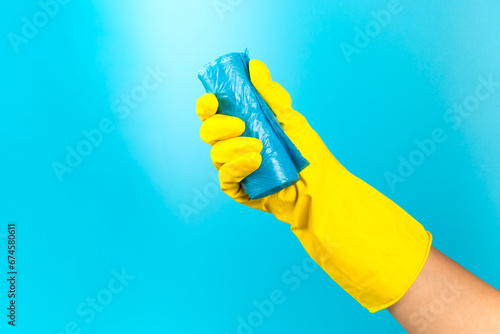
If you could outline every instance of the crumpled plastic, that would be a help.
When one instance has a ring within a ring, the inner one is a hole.
[[[242,186],[251,199],[258,199],[275,193],[295,183],[300,179],[298,173],[308,166],[309,162],[305,159],[285,133],[272,111],[257,91],[251,82],[249,72],[249,60],[248,52],[243,53],[229,53],[208,64],[199,72],[198,76],[205,88],[207,93],[214,93],[219,102],[217,113],[237,117],[243,120],[246,126],[245,131],[242,136],[252,137],[260,139],[264,145],[261,152],[262,162],[259,168],[242,180]]]

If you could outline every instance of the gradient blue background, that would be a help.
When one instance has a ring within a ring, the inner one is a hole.
[[[286,225],[265,214],[234,203],[218,190],[188,222],[181,213],[182,206],[193,206],[197,191],[213,190],[213,168],[209,156],[210,147],[199,140],[195,101],[204,92],[196,72],[206,63],[227,52],[249,50],[250,56],[266,62],[274,78],[291,93],[294,107],[304,114],[332,151],[347,168],[397,202],[434,234],[434,245],[486,281],[499,288],[500,180],[500,90],[491,95],[456,131],[442,118],[446,110],[473,93],[480,75],[500,80],[500,3],[496,0],[447,2],[401,0],[402,10],[374,40],[348,63],[338,45],[343,42],[353,44],[355,26],[363,29],[372,19],[371,12],[387,8],[388,1],[284,1],[243,0],[220,18],[211,1],[70,1],[16,54],[7,36],[11,32],[20,34],[23,16],[30,18],[41,9],[36,0],[6,3],[0,15],[2,62],[0,140],[0,259],[6,257],[5,236],[7,221],[18,221],[19,262],[18,333],[60,333],[69,321],[77,321],[83,333],[236,333],[237,319],[254,311],[253,301],[266,299],[274,288],[285,292],[286,300],[254,333],[405,333],[385,310],[371,315],[334,283],[323,271],[317,270],[293,293],[281,277],[293,264],[300,264],[307,254]],[[427,138],[435,127],[443,128],[449,138],[406,181],[391,191],[383,173],[397,170],[399,154],[406,157],[416,148],[413,140]],[[67,144],[73,148],[83,139],[82,130],[95,129],[103,118],[110,118],[117,127],[60,183],[50,165],[55,161],[64,162]],[[114,269],[124,269],[136,278],[89,324],[76,313],[76,306],[106,287]],[[112,112],[112,102],[142,82],[148,66],[169,72],[168,78],[123,120]],[[0,331],[9,332],[3,310]],[[1,278],[0,295],[5,296],[6,281]],[[0,273],[6,271],[6,261],[1,260]]]

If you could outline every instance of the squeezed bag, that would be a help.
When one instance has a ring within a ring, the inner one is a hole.
[[[274,114],[251,83],[248,67],[250,60],[246,51],[245,53],[229,53],[208,64],[199,72],[198,76],[205,88],[207,93],[214,93],[219,103],[217,113],[237,117],[245,121],[245,131],[242,136],[257,138],[263,142],[262,163],[258,169],[241,181],[243,188],[251,199],[258,199],[275,193],[295,183],[300,179],[298,173],[308,166],[309,162],[305,159],[284,132]]]

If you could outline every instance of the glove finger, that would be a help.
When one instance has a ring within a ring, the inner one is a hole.
[[[202,121],[204,121],[215,114],[218,108],[218,101],[215,95],[211,93],[207,93],[202,96],[197,100],[196,105],[196,112]]]
[[[216,114],[206,119],[201,126],[200,131],[200,136],[203,141],[211,145],[213,145],[218,141],[231,138],[240,136],[244,132],[245,128],[245,124],[240,118],[220,114]]]
[[[240,181],[259,168],[262,158],[260,154],[255,152],[249,152],[223,165],[219,170],[220,189],[233,198],[242,192]]]
[[[270,71],[264,63],[258,60],[254,59],[249,62],[249,70],[252,83],[264,100],[268,105],[276,116],[285,131],[285,132],[299,129],[308,124],[304,116],[292,109],[291,104],[292,103],[290,95],[281,85],[276,82],[272,81]]]
[[[258,139],[250,137],[236,137],[228,139],[219,141],[213,145],[213,147],[211,150],[211,158],[214,165],[218,171],[225,163],[235,160],[240,157],[250,152],[259,153],[262,151],[263,146],[262,142]]]

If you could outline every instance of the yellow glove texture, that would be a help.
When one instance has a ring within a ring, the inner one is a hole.
[[[197,101],[196,110],[203,123],[200,130],[201,139],[212,146],[211,155],[214,166],[218,170],[221,189],[234,200],[253,208],[272,213],[276,218],[291,225],[291,230],[298,238],[309,255],[347,292],[372,313],[396,303],[405,293],[419,274],[427,258],[430,249],[432,237],[416,220],[385,196],[346,170],[330,152],[316,132],[310,127],[304,116],[291,108],[291,96],[282,86],[272,80],[268,68],[261,61],[251,60],[249,66],[251,82],[274,113],[287,135],[310,164],[300,174],[300,179],[297,183],[269,196],[252,201],[240,185],[240,181],[258,168],[261,162],[262,143],[257,138],[240,137],[246,126],[240,118],[217,114],[218,102],[214,94],[205,94]]]

